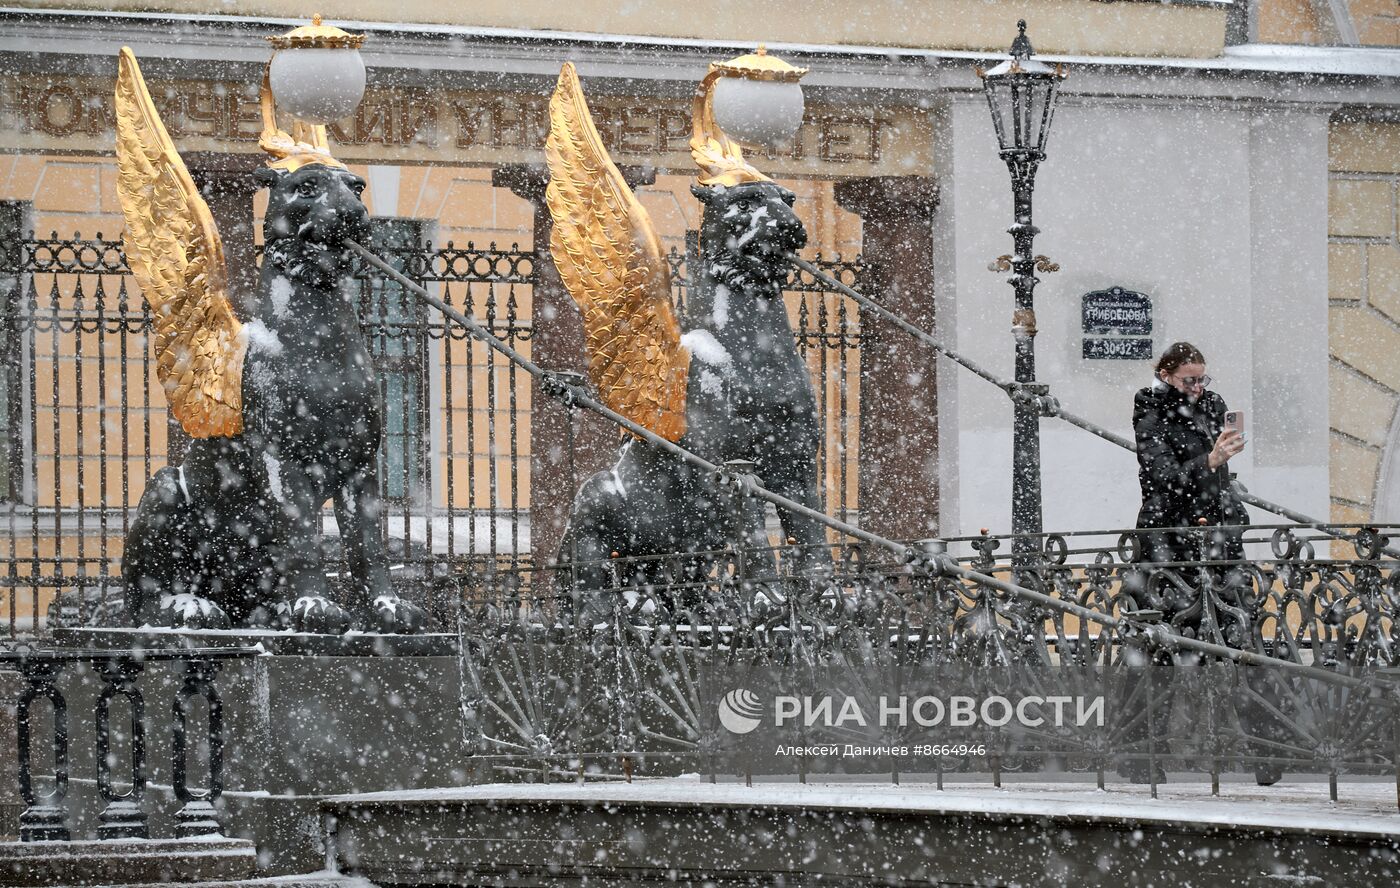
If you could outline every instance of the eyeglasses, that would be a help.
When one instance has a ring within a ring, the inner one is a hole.
[[[1189,389],[1198,386],[1204,388],[1210,385],[1213,380],[1209,375],[1202,375],[1198,377],[1194,376],[1178,377],[1183,386]]]

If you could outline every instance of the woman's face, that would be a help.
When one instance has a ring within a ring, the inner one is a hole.
[[[1172,387],[1186,395],[1193,404],[1203,393],[1209,381],[1204,363],[1184,363],[1170,373],[1163,371],[1159,372],[1160,377]]]

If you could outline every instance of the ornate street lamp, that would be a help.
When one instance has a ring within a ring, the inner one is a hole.
[[[1014,287],[1016,304],[1012,330],[1015,342],[1015,368],[1012,506],[1012,530],[1017,536],[1013,549],[1014,562],[1024,565],[1033,560],[1040,547],[1029,535],[1040,534],[1042,525],[1039,419],[1055,409],[1044,385],[1036,383],[1034,343],[1036,328],[1033,300],[1035,270],[1054,271],[1058,267],[1033,253],[1033,240],[1038,230],[1032,223],[1032,198],[1036,169],[1044,157],[1059,85],[1066,73],[1061,65],[1050,66],[1031,58],[1033,49],[1025,33],[1027,23],[1022,19],[1010,50],[1011,58],[985,72],[979,70],[1002,156],[1011,175],[1015,222],[1007,231],[1013,236],[1014,254],[1002,258],[996,268],[1013,272],[1008,282]]]
[[[286,34],[267,38],[275,51],[268,68],[270,87],[278,105],[296,117],[310,124],[328,124],[352,114],[363,97],[366,83],[366,71],[358,49],[366,38],[363,34],[353,35],[333,26],[324,25],[320,14],[315,14],[311,25],[296,28]]]
[[[712,63],[697,92],[700,99],[710,104],[715,122],[727,134],[743,142],[770,148],[789,142],[801,126],[804,110],[804,99],[799,80],[807,71],[768,54],[765,45],[760,44],[755,52],[721,63]]]
[[[306,147],[330,157],[325,126],[352,114],[363,98],[366,82],[366,70],[358,50],[365,40],[364,34],[351,34],[333,26],[323,25],[320,13],[313,15],[312,24],[296,28],[285,34],[266,38],[275,51],[265,70],[261,99],[264,130],[260,141],[264,149],[279,155],[305,153]],[[275,118],[278,107],[295,117],[291,134],[281,131]]]

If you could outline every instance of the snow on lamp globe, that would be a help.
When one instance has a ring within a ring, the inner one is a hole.
[[[768,54],[765,46],[760,45],[755,52],[721,63],[713,63],[698,89],[698,99],[710,104],[715,122],[723,132],[742,142],[771,149],[783,147],[794,138],[803,121],[804,101],[799,80],[807,71]]]
[[[363,34],[353,35],[333,26],[324,25],[320,14],[315,14],[311,25],[296,28],[286,34],[267,38],[275,51],[268,68],[269,85],[278,107],[309,124],[326,125],[351,115],[363,97],[366,83],[366,70],[358,49],[366,38]]]

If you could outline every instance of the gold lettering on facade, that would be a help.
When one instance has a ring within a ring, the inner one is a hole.
[[[64,136],[78,129],[83,117],[82,103],[76,91],[62,84],[57,84],[50,87],[43,95],[40,101],[43,109],[41,118],[45,132],[51,135]]]
[[[0,112],[6,125],[19,131],[38,133],[52,137],[61,138],[80,134],[90,136],[111,133],[113,125],[110,89],[101,92],[88,83],[67,81],[36,83],[12,82],[0,84]]]
[[[660,141],[659,150],[663,153],[688,150],[691,131],[691,122],[689,117],[686,113],[663,108],[660,112]]]
[[[258,96],[250,93],[233,93],[229,97],[231,111],[229,137],[233,141],[246,141],[257,142],[262,128],[261,108]]]
[[[631,153],[642,154],[658,151],[662,143],[660,119],[656,109],[632,108],[622,109],[620,130],[615,149],[620,153]]]
[[[599,104],[595,107],[590,106],[596,129],[605,146],[610,149],[618,143],[618,133],[620,122],[616,108],[603,104]]]
[[[508,94],[428,91],[410,88],[370,90],[355,115],[330,127],[332,142],[349,150],[362,145],[369,154],[346,157],[363,163],[385,147],[398,149],[400,159],[410,162],[500,163],[526,161],[540,153],[548,132],[548,104],[543,97]],[[0,149],[90,152],[109,151],[113,122],[111,82],[95,77],[56,77],[0,75]],[[808,174],[826,166],[859,168],[859,174],[869,174],[895,144],[900,156],[924,150],[920,124],[908,125],[914,115],[886,109],[812,106],[796,139],[781,151],[752,151],[776,170]],[[244,150],[259,137],[261,122],[255,85],[214,81],[153,82],[152,97],[173,139],[203,140],[197,151]],[[600,97],[592,108],[596,126],[608,150],[620,160],[688,169],[690,128],[688,99],[650,99],[639,97]]]
[[[379,95],[367,95],[357,109],[353,121],[353,130],[342,137],[342,133],[338,131],[334,136],[335,141],[361,145],[370,143],[384,145],[394,144],[392,129],[393,120],[392,105]]]
[[[479,109],[470,99],[462,98],[455,98],[447,103],[456,121],[456,147],[463,148],[469,148],[476,144],[476,133],[482,123],[482,116]]]
[[[216,133],[227,132],[227,126],[220,123],[226,123],[227,109],[222,96],[211,90],[207,84],[201,84],[189,94],[185,106],[185,115],[192,123],[199,124],[193,128],[198,131],[206,133],[212,132]]]
[[[832,117],[823,117],[819,123],[820,138],[819,139],[821,159],[828,162],[845,162],[855,159],[855,155],[845,150],[850,144],[853,138],[845,126],[846,121]]]
[[[505,99],[497,99],[490,103],[488,117],[490,124],[490,144],[494,147],[524,147],[526,143],[526,127],[525,110],[518,104]]]
[[[434,147],[438,142],[438,106],[425,96],[409,94],[399,97],[397,104],[400,117],[399,136],[398,144],[405,146],[418,143]]]

